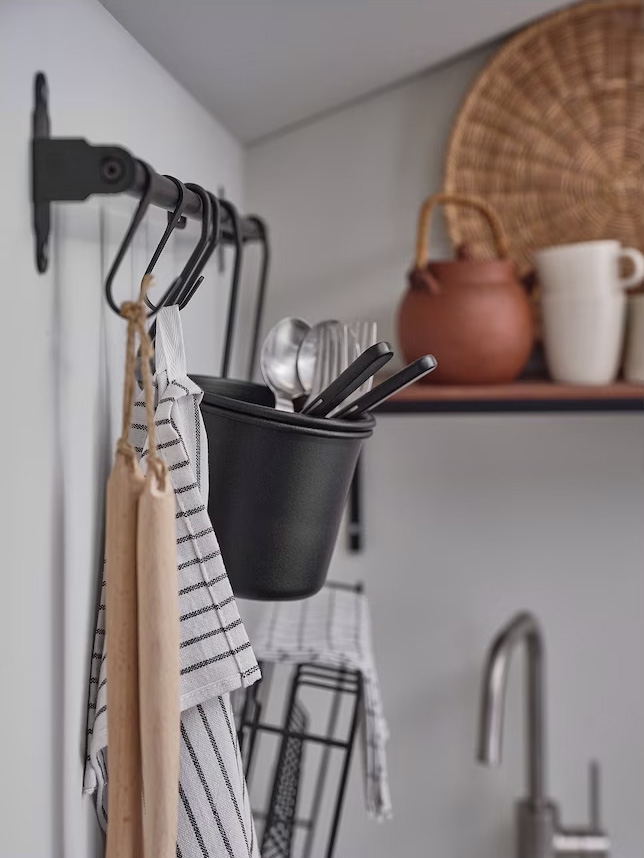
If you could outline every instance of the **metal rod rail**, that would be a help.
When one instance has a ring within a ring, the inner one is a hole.
[[[165,176],[157,173],[149,167],[152,189],[151,205],[170,211],[175,209],[179,200],[179,192],[176,184]],[[147,186],[147,177],[145,167],[141,161],[134,158],[134,174],[130,185],[125,191],[128,195],[140,198]],[[244,242],[263,240],[263,233],[257,217],[240,217],[241,237]],[[202,203],[200,197],[190,189],[186,188],[184,198],[186,206],[182,213],[188,217],[195,219],[202,219]],[[221,214],[221,240],[227,243],[234,243],[234,230],[231,217],[228,211],[222,205]],[[120,169],[107,158],[102,167],[103,171]]]
[[[358,725],[361,700],[364,693],[362,676],[360,673],[358,691],[354,699],[349,737],[349,741],[346,747],[340,780],[340,785],[336,797],[335,805],[329,838],[326,853],[326,858],[332,858],[336,843],[343,806],[352,756]]]
[[[328,744],[323,747],[321,754],[322,758],[315,786],[311,809],[311,818],[303,849],[303,858],[310,858],[313,846],[315,832],[324,793],[330,759],[331,748]],[[333,698],[327,723],[326,734],[331,737],[335,736],[342,700],[342,691],[341,682],[344,676],[344,671],[340,670],[338,674],[338,681]]]
[[[48,250],[51,220],[51,204],[57,202],[83,201],[95,194],[126,194],[139,198],[149,189],[151,206],[173,212],[179,201],[179,190],[175,182],[156,171],[122,147],[114,145],[94,145],[82,138],[68,138],[52,137],[49,113],[49,96],[46,76],[40,71],[34,79],[34,100],[32,116],[32,177],[31,186],[36,265],[40,273],[46,272],[48,265]],[[255,241],[267,246],[266,224],[256,216],[246,217],[239,216],[239,225],[242,244]],[[202,201],[198,194],[186,187],[184,194],[184,216],[195,219],[202,218]],[[222,206],[220,240],[224,244],[235,244],[236,236],[231,212]],[[265,280],[267,263],[267,249],[261,277]],[[258,313],[260,317],[264,291],[260,293]]]
[[[250,727],[254,729],[263,731],[289,738],[298,739],[338,748],[346,748],[348,743],[344,741],[330,738],[326,736],[312,733],[291,731],[281,726],[265,723],[255,723],[251,721],[240,725],[244,728]]]
[[[293,822],[293,826],[300,828],[309,829],[312,824],[312,820],[299,818],[296,818]],[[268,817],[268,813],[264,811],[253,810],[253,819],[258,820],[265,821]]]
[[[45,74],[39,71],[34,78],[31,148],[31,188],[34,253],[37,270],[42,274],[48,269],[52,203],[82,201],[93,195],[126,194],[146,201],[147,205],[174,212],[181,201],[181,219],[178,225],[185,225],[185,217],[203,221],[203,197],[185,185],[181,191],[177,182],[160,173],[122,147],[114,145],[94,145],[82,138],[52,138],[49,111],[49,92]],[[219,215],[219,245],[235,245],[236,251],[223,356],[222,373],[225,378],[230,368],[243,247],[254,242],[261,250],[257,293],[247,377],[251,379],[255,368],[264,304],[270,257],[268,233],[265,222],[258,216],[239,216],[231,203],[222,200]],[[208,191],[209,196],[219,198]]]

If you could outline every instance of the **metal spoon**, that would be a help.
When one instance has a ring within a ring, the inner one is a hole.
[[[328,376],[329,350],[333,335],[335,335],[340,327],[339,320],[324,320],[313,325],[302,340],[297,356],[297,374],[304,392],[313,398],[333,380]]]
[[[300,346],[310,329],[309,324],[300,318],[287,317],[277,323],[268,333],[263,343],[260,358],[260,365],[263,378],[276,397],[276,409],[293,413],[293,400],[305,393],[298,377],[297,368],[297,359]]]

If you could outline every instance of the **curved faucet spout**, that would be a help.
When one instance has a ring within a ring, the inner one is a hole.
[[[526,705],[527,709],[527,774],[528,798],[534,805],[541,805],[545,799],[546,782],[545,701],[545,658],[543,638],[539,624],[535,616],[526,611],[518,614],[498,633],[489,650],[484,668],[481,697],[478,750],[478,760],[487,765],[498,765],[501,761],[505,700],[510,660],[513,652],[519,643],[525,641],[527,657]]]

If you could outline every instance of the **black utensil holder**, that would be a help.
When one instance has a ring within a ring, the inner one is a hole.
[[[190,378],[202,389],[205,403],[213,394],[225,397],[274,408],[275,404],[275,396],[269,388],[264,385],[249,381],[211,376],[190,374]]]
[[[209,444],[210,494],[208,508],[233,590],[238,597],[263,600],[301,599],[320,591],[325,581],[355,466],[364,440],[371,436],[375,420],[370,415],[353,422],[284,413],[261,405],[210,394],[201,406]]]

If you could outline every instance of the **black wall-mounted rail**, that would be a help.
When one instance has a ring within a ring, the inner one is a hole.
[[[82,201],[95,194],[127,193],[140,198],[147,185],[146,170],[141,161],[119,146],[93,145],[81,138],[51,138],[50,133],[47,82],[44,73],[37,73],[35,80],[32,125],[32,193],[36,264],[40,272],[46,271],[48,263],[48,249],[50,229],[50,206],[51,202]],[[177,206],[179,192],[174,182],[150,169],[152,195],[150,204],[171,211]],[[266,240],[265,226],[261,220],[255,217],[240,218],[241,234],[243,242]],[[192,191],[186,188],[185,197],[187,201],[184,213],[188,218],[201,218],[201,199]],[[231,245],[234,241],[234,232],[229,213],[221,209],[221,240]]]
[[[95,194],[114,194],[125,193],[138,198],[150,192],[150,205],[173,212],[179,202],[179,190],[175,182],[160,174],[120,146],[91,144],[82,138],[52,138],[49,114],[47,79],[40,71],[35,77],[32,122],[32,204],[35,260],[38,271],[44,273],[48,268],[51,224],[51,204],[57,202],[82,201]],[[256,363],[270,256],[267,228],[263,220],[255,215],[237,218],[241,246],[254,241],[261,245],[262,255],[247,377],[252,378]],[[235,309],[241,262],[239,253],[236,258],[231,292],[222,371],[225,377],[228,373],[235,322]],[[237,235],[233,219],[235,211],[231,205],[222,203],[220,211],[220,246],[237,244]],[[184,186],[183,216],[202,220],[202,200],[197,193]],[[220,256],[220,272],[223,261]]]

